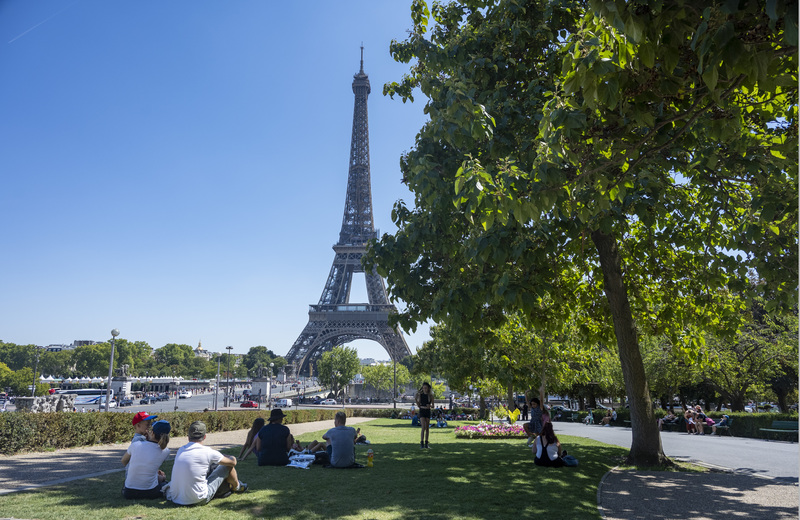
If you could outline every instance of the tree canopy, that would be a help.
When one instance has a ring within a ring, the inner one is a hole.
[[[337,346],[323,354],[317,362],[318,379],[324,386],[330,382],[332,392],[336,395],[340,395],[344,398],[343,390],[358,372],[360,368],[360,363],[356,349],[352,347]]]
[[[415,63],[401,82],[386,85],[383,92],[411,100],[416,87],[428,98],[425,109],[431,120],[420,130],[414,148],[400,159],[404,180],[415,194],[413,209],[400,200],[392,212],[398,231],[373,245],[371,254],[392,295],[408,303],[400,319],[407,328],[428,318],[462,328],[501,324],[509,312],[521,311],[536,330],[557,337],[578,314],[576,333],[587,344],[616,344],[631,409],[633,439],[629,460],[637,465],[666,463],[652,410],[639,341],[640,334],[663,335],[678,347],[698,355],[708,330],[729,338],[739,326],[743,306],[729,294],[766,294],[772,308],[783,309],[797,299],[797,9],[787,2],[667,2],[467,1],[431,6],[419,0],[412,4],[412,27],[408,39],[390,46],[396,61]],[[766,283],[748,284],[747,272],[753,267]]]

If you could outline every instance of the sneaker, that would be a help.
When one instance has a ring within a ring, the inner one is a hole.
[[[430,449],[430,447],[428,443],[425,443],[425,449]]]
[[[246,483],[239,481],[239,487],[234,491],[237,493],[243,493],[247,491],[248,487],[248,486]]]
[[[561,456],[562,458],[566,456],[567,456],[567,450],[563,450]]]
[[[425,449],[425,447],[424,443],[421,443],[420,445],[420,449]]]

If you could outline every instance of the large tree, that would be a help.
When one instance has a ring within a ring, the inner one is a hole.
[[[358,372],[360,368],[360,363],[356,349],[351,347],[338,346],[322,354],[317,363],[317,369],[318,379],[322,385],[326,385],[330,382],[332,391],[334,395],[341,395],[342,399],[345,396],[343,390]]]
[[[797,11],[785,2],[611,2],[567,2],[464,1],[431,8],[420,0],[412,4],[412,27],[408,40],[391,45],[396,60],[416,63],[400,83],[387,85],[385,91],[408,99],[418,87],[429,100],[425,108],[431,119],[418,134],[415,147],[400,160],[405,181],[415,194],[414,209],[399,201],[392,214],[399,230],[373,246],[373,256],[393,295],[408,303],[401,320],[407,327],[427,319],[464,324],[498,323],[507,309],[521,310],[537,329],[557,336],[576,308],[584,315],[577,330],[587,343],[616,344],[631,410],[633,437],[629,462],[646,465],[665,463],[639,345],[640,334],[665,335],[678,348],[699,350],[705,330],[733,334],[742,309],[725,292],[767,292],[776,308],[797,299]],[[748,288],[747,269],[753,267],[767,283]]]

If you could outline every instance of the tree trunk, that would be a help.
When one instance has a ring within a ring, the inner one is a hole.
[[[481,394],[479,397],[479,407],[480,405],[479,413],[479,417],[482,421],[488,418],[488,415],[486,402],[484,396]]]
[[[509,383],[507,388],[508,408],[509,412],[513,412],[517,408],[513,383]]]
[[[592,233],[591,237],[598,251],[600,263],[604,276],[604,291],[610,306],[626,390],[630,404],[630,411],[632,434],[632,446],[626,462],[638,466],[653,466],[669,464],[669,459],[664,455],[661,443],[660,434],[651,404],[651,400],[644,367],[626,287],[623,280],[622,264],[615,238],[598,230]]]

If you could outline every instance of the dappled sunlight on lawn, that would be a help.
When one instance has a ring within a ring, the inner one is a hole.
[[[581,461],[578,468],[541,468],[533,465],[533,456],[523,439],[456,439],[453,429],[433,429],[430,433],[431,450],[419,448],[420,428],[411,427],[408,421],[382,419],[359,424],[371,444],[356,447],[357,461],[365,463],[367,448],[375,452],[374,468],[339,470],[313,466],[308,470],[280,467],[258,467],[254,456],[242,462],[237,467],[241,479],[249,484],[250,492],[211,502],[208,506],[187,509],[175,507],[163,501],[132,503],[121,498],[122,473],[78,481],[67,486],[47,488],[37,492],[0,497],[0,510],[5,515],[24,518],[93,520],[111,518],[134,518],[210,520],[223,515],[227,518],[319,519],[323,518],[386,519],[419,517],[433,519],[516,519],[533,515],[551,518],[598,518],[596,503],[597,488],[601,477],[623,457],[626,450],[579,438],[564,437],[561,442]],[[324,431],[297,436],[301,443],[320,438]],[[163,466],[169,476],[171,462]]]

